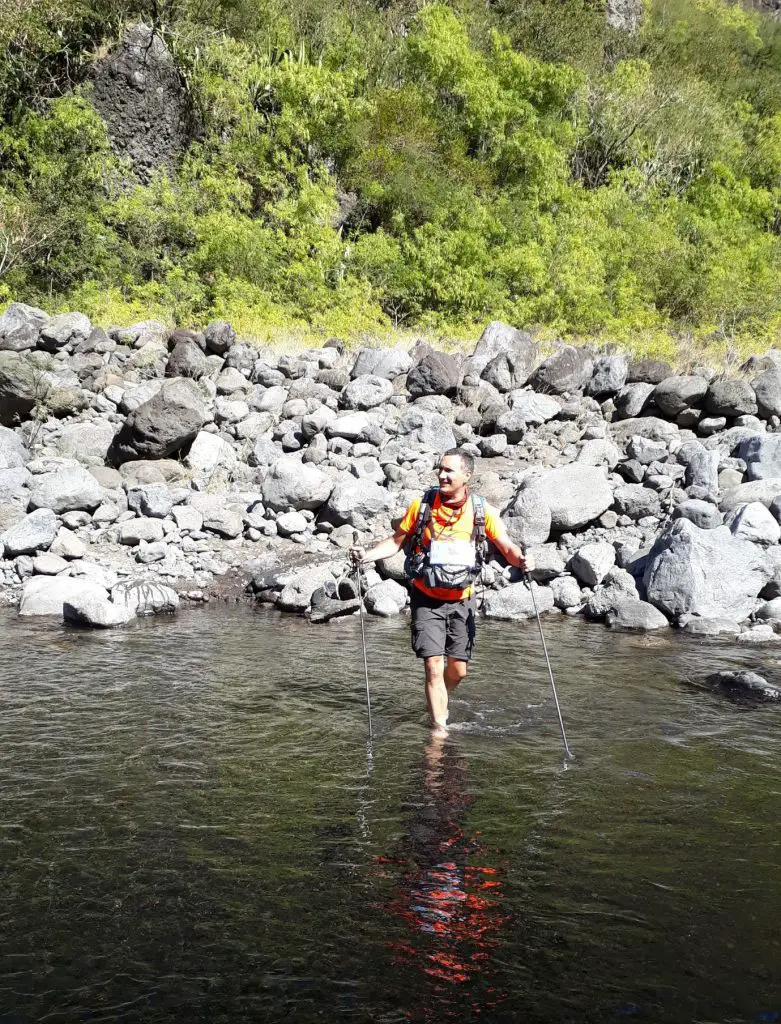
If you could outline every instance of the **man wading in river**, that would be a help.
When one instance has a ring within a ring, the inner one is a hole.
[[[433,489],[411,503],[395,533],[381,541],[367,551],[360,545],[349,550],[355,564],[389,558],[406,546],[408,554],[405,569],[411,579],[412,645],[416,655],[424,660],[426,700],[436,730],[444,734],[448,719],[448,694],[465,678],[475,642],[476,606],[474,583],[482,567],[484,538],[489,538],[509,563],[523,570],[531,568],[521,549],[511,541],[497,510],[476,496],[470,496],[467,485],[474,471],[474,461],[467,452],[457,448],[448,451],[441,458],[438,471],[438,489]]]

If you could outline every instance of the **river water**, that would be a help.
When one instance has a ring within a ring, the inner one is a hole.
[[[570,1021],[738,1022],[781,1020],[781,708],[743,706],[685,683],[719,667],[749,666],[774,676],[774,654],[675,635],[621,635],[561,617],[544,621],[574,763],[566,763],[535,624],[481,624],[474,670],[451,704],[452,733],[437,741],[426,730],[420,674],[404,620],[366,620],[374,736],[368,745],[359,620],[352,618],[318,626],[265,609],[239,606],[188,612],[113,632],[80,632],[46,622],[0,617],[0,914],[0,1022],[237,1022]]]

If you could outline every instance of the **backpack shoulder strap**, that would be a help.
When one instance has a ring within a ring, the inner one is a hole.
[[[471,495],[473,511],[473,521],[474,519],[473,534],[474,538],[481,541],[485,539],[485,501],[483,497],[479,495]]]
[[[425,528],[431,517],[432,506],[438,493],[438,488],[432,487],[425,492],[422,498],[413,532],[411,536],[413,548],[422,547]]]

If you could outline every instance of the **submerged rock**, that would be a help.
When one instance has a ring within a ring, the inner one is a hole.
[[[769,682],[762,676],[752,671],[746,670],[734,670],[713,673],[705,679],[705,685],[711,688],[728,690],[734,693],[749,697],[773,701],[781,699],[781,688]]]

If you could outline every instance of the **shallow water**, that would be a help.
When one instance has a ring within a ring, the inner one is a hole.
[[[355,617],[318,627],[268,610],[239,607],[182,612],[178,619],[140,622],[124,632],[94,633],[0,617],[0,865],[0,1023],[44,1021],[200,1022],[283,1021],[575,1021],[734,1022],[781,1019],[781,840],[781,708],[750,709],[683,684],[682,679],[741,664],[774,676],[773,655],[674,635],[623,636],[561,617],[544,621],[574,763],[566,764],[535,624],[481,623],[476,664],[451,706],[451,737],[435,742],[424,727],[422,685],[404,621],[366,620],[375,737],[368,747],[359,621]]]

